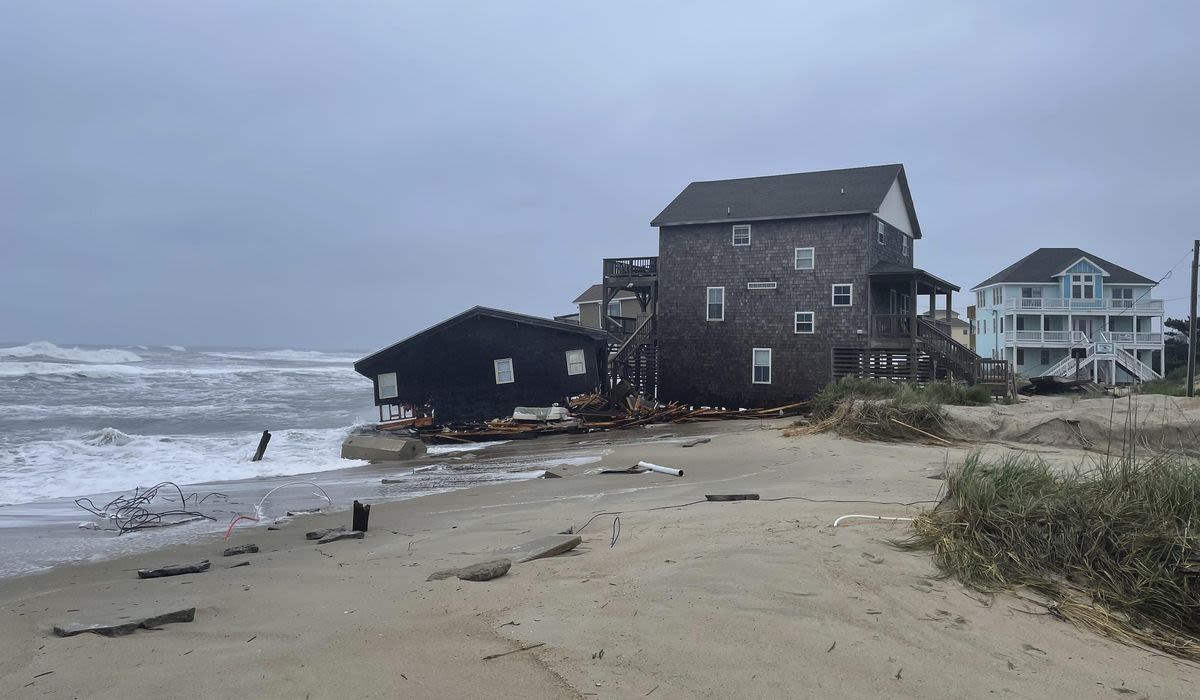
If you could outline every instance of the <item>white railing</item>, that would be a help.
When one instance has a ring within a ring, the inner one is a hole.
[[[1037,331],[1017,330],[1015,331],[1005,331],[1004,335],[1006,344],[1019,343],[1054,344],[1075,344],[1088,342],[1088,337],[1083,331]]]
[[[1005,310],[1101,311],[1138,311],[1153,314],[1161,314],[1164,310],[1163,300],[1153,299],[1130,300],[1105,298],[1095,299],[1029,298],[1017,298],[1004,300]]]
[[[1119,363],[1136,376],[1141,381],[1149,381],[1160,378],[1160,375],[1150,367],[1142,362],[1135,356],[1123,348],[1117,348],[1116,355]]]
[[[1139,344],[1161,344],[1163,341],[1163,333],[1135,333],[1135,342]]]

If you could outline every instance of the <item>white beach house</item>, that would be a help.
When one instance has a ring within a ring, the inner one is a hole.
[[[1041,248],[972,288],[976,295],[976,351],[981,356],[1008,360],[1020,377],[1052,375],[1065,377],[1086,376],[1108,385],[1124,384],[1160,378],[1163,367],[1163,301],[1149,297],[1156,282],[1078,248]]]

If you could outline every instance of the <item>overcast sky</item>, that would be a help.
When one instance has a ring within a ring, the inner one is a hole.
[[[0,13],[0,340],[368,349],[384,345],[478,303],[545,316],[570,312],[572,298],[599,278],[602,257],[655,254],[658,236],[648,223],[688,182],[897,162],[905,164],[925,238],[916,244],[916,264],[968,288],[1039,246],[1079,246],[1155,279],[1180,263],[1156,294],[1176,317],[1187,312],[1189,242],[1200,234],[1195,211],[1200,182],[1200,3],[949,2],[727,3],[421,2],[56,2],[7,0]]]

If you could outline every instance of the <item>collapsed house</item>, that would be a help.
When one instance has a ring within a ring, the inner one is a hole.
[[[568,397],[603,389],[606,385],[607,349],[604,332],[569,323],[477,306],[355,362],[354,370],[373,381],[375,401],[381,423],[421,425],[474,422],[510,415],[516,406],[546,406],[567,401]]]

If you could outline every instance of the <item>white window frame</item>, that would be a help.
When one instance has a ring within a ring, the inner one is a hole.
[[[512,357],[508,358],[502,358],[494,360],[494,364],[495,380],[497,385],[515,383],[515,368]],[[508,368],[507,372],[510,377],[505,381],[501,381],[501,363],[508,363]]]
[[[885,224],[881,221],[877,221],[877,243],[880,245],[886,245],[887,238],[886,233],[886,229]]]
[[[732,246],[751,246],[752,235],[751,224],[737,224],[732,226],[731,232],[732,242]],[[739,229],[744,229],[745,238],[745,242],[738,243],[739,235]]]
[[[900,295],[900,302],[899,313],[907,315],[909,313],[910,295],[911,294],[905,293]]]
[[[397,373],[391,372],[377,375],[376,379],[377,387],[377,395],[380,400],[396,398],[398,394]],[[391,392],[385,395],[384,390],[385,384],[384,377],[390,377]]]
[[[811,270],[815,269],[815,247],[798,247],[794,249],[794,270]],[[801,266],[800,255],[802,251],[808,251],[808,266],[806,267]]]
[[[570,376],[586,374],[586,353],[582,348],[575,350],[569,350],[565,352],[565,356],[567,368],[567,374]],[[571,360],[573,355],[576,355],[578,359],[575,361]],[[577,369],[573,370],[573,365],[577,366]]]
[[[752,384],[759,384],[768,385],[772,383],[772,352],[771,348],[752,348]],[[760,367],[766,367],[766,373],[767,377],[765,381],[760,381],[756,378],[756,374],[755,370]],[[758,354],[761,350],[766,352],[767,363],[764,365],[757,364]]]
[[[831,285],[831,305],[835,307],[848,307],[853,306],[853,283],[835,283]],[[837,303],[838,287],[849,287],[849,302],[844,304]]]
[[[993,288],[993,292],[992,296],[994,305],[999,305],[1003,303],[1003,287],[998,286]]]
[[[706,287],[706,298],[705,315],[706,321],[715,322],[725,321],[725,286],[717,287]],[[711,314],[711,307],[713,303],[711,300],[711,292],[714,290],[720,290],[720,310],[721,312],[720,317],[713,318]]]
[[[902,253],[906,258],[909,254],[909,237],[904,234],[901,235],[902,241]]]
[[[772,290],[777,289],[777,283],[772,281],[770,282],[747,282],[747,290]]]
[[[1072,273],[1070,279],[1070,299],[1091,300],[1095,298],[1095,275],[1091,273]],[[1075,291],[1078,286],[1081,296],[1075,296]]]
[[[797,311],[794,315],[794,334],[815,334],[815,313],[811,311]],[[800,325],[802,322],[801,316],[807,316],[807,324],[810,326],[808,331],[800,330]]]
[[[617,318],[621,317],[622,307],[622,300],[614,299],[608,303],[606,310],[607,315],[611,318]],[[614,313],[614,304],[616,309],[616,313]]]

